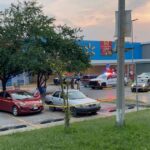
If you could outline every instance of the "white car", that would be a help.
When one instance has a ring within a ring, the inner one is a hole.
[[[150,72],[146,72],[148,73],[143,73],[139,75],[138,74],[138,79],[141,78],[149,78],[150,80]]]
[[[117,84],[117,74],[115,73],[109,74],[111,73],[106,73],[102,74],[95,78],[90,80],[89,85],[92,89],[98,88],[103,89],[105,87],[112,86],[116,86]],[[129,84],[128,83],[128,81],[126,77],[125,76],[124,81],[125,85]]]
[[[101,105],[100,107],[100,103],[93,99],[89,98],[83,94],[83,93],[78,90],[69,89],[68,92],[68,102],[70,107],[71,113],[72,111],[73,116],[78,116],[76,115],[83,113],[81,114],[90,113],[96,114],[99,109],[100,111]],[[62,95],[62,92],[58,90],[58,91],[55,92],[51,95],[47,95],[45,98],[45,103],[47,104],[54,105],[54,107],[51,107],[50,105],[50,109],[54,111],[54,109],[55,111],[57,106],[62,106],[62,110],[63,109],[64,103],[64,101],[61,95]],[[67,92],[65,89],[65,94],[67,94]]]
[[[150,89],[150,78],[144,77],[146,78],[142,77],[143,78],[139,77],[137,79],[137,85],[135,81],[131,86],[131,91],[133,92],[135,92],[138,91],[136,92],[141,91],[149,91]]]

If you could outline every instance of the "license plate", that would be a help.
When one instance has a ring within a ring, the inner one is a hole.
[[[33,106],[34,111],[35,110],[39,108],[37,106]]]

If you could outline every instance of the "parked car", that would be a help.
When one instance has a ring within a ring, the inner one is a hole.
[[[88,87],[89,85],[90,80],[97,77],[98,75],[93,74],[89,74],[87,75],[83,75],[81,79],[81,82],[84,87]]]
[[[131,86],[131,90],[132,92],[136,92],[137,89],[137,92],[142,91],[144,92],[145,90],[145,92],[150,90],[150,78],[144,77],[142,77],[142,78],[138,76],[137,81],[137,85],[135,81]]]
[[[89,82],[89,86],[93,89],[97,88],[102,89],[105,87],[112,86],[116,86],[117,84],[117,74],[115,73],[106,73],[108,72],[104,73],[95,78],[91,79]],[[127,85],[128,83],[128,81],[126,77],[124,79],[124,84]]]
[[[138,78],[150,78],[150,72],[145,72],[143,74],[142,72],[139,76],[138,74]]]
[[[83,114],[90,113],[96,113],[101,108],[100,103],[93,99],[89,98],[83,94],[83,93],[78,90],[69,89],[68,92],[68,100],[71,112],[72,112],[73,116],[78,116],[76,115],[83,113],[81,114],[85,113]],[[53,105],[55,106],[49,108],[54,111],[56,110],[55,104],[57,106],[62,106],[61,110],[62,108],[63,110],[64,101],[62,97],[62,92],[58,90],[59,91],[55,91],[52,95],[47,95],[45,98],[45,103],[47,104]],[[65,94],[67,94],[67,92],[65,89]]]
[[[32,96],[34,95],[26,91],[22,90],[8,90],[10,91],[0,92],[0,110],[5,111],[11,112],[14,116],[16,116],[22,114],[28,114],[37,112],[41,112],[42,111],[44,107],[43,106],[42,101],[39,96]]]

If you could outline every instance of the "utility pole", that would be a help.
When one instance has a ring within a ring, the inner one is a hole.
[[[117,107],[116,120],[117,126],[123,126],[125,121],[124,119],[125,109],[125,102],[124,85],[124,56],[125,34],[125,0],[118,0],[118,36],[118,45],[117,50],[118,54],[117,65],[117,96]]]

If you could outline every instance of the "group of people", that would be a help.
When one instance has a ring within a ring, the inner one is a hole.
[[[80,87],[80,79],[76,79],[72,78],[70,83],[70,87],[71,89],[75,89],[75,85],[76,85],[76,89],[78,89],[79,91]]]

